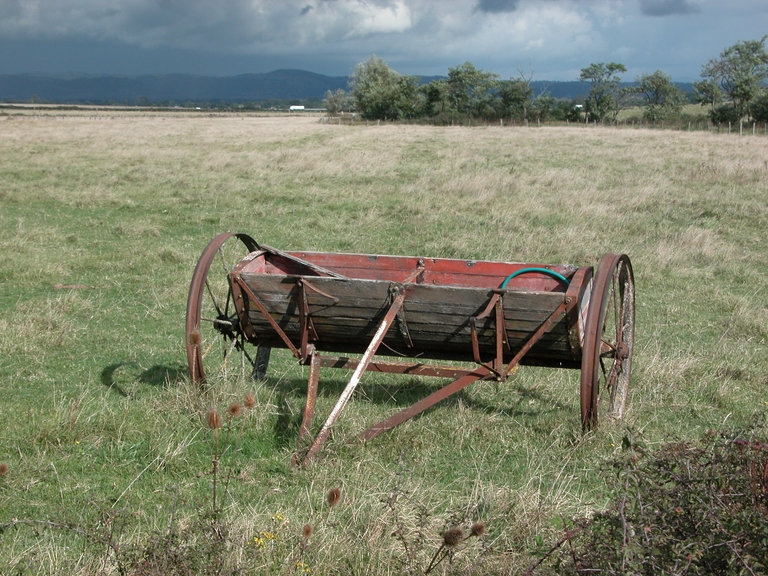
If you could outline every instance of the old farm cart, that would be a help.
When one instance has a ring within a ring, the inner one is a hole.
[[[234,372],[264,377],[271,347],[287,348],[300,363],[309,365],[309,382],[295,463],[300,463],[316,454],[366,371],[449,378],[451,382],[419,401],[359,434],[366,441],[414,416],[478,380],[505,380],[520,364],[581,370],[581,422],[586,429],[596,426],[599,412],[614,418],[623,415],[629,384],[634,334],[634,284],[631,264],[627,255],[605,254],[597,266],[548,265],[450,259],[311,252],[285,252],[256,242],[246,234],[224,233],[211,240],[198,262],[190,286],[186,324],[188,366],[192,380],[201,384]],[[352,376],[314,440],[310,438],[321,367],[351,369]]]

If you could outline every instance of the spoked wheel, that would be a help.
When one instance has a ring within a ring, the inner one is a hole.
[[[203,252],[193,274],[188,298],[186,322],[186,345],[189,373],[192,381],[198,384],[212,384],[223,378],[238,376],[264,377],[269,349],[257,351],[246,339],[240,325],[228,276],[233,267],[251,252],[259,249],[257,242],[246,234],[234,233],[223,233],[213,239]]]
[[[595,429],[600,418],[617,419],[623,417],[629,387],[634,338],[635,305],[633,271],[628,255],[605,254],[601,259],[593,283],[593,288],[586,320],[581,373],[581,410],[582,424],[585,429]]]

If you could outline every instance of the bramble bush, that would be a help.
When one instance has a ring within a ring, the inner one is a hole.
[[[567,532],[554,567],[557,574],[588,573],[635,575],[669,574],[682,575],[705,574],[733,575],[766,573],[768,569],[768,445],[765,432],[765,415],[751,430],[735,434],[710,432],[697,444],[682,442],[668,443],[652,454],[629,432],[624,438],[624,450],[621,457],[612,462],[610,480],[618,495],[609,509],[577,524]]]

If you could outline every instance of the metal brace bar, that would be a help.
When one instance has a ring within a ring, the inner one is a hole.
[[[305,456],[303,463],[305,463],[315,455],[330,434],[330,429],[337,419],[359,383],[362,375],[366,370],[392,323],[398,311],[403,305],[405,298],[405,291],[400,287],[388,311],[379,326],[361,360],[340,397]]]
[[[411,406],[376,424],[358,435],[358,439],[365,441],[369,440],[419,414],[445,398],[463,389],[472,383],[486,378],[495,372],[486,365],[482,365],[474,371],[459,378]],[[565,312],[571,300],[567,297],[550,315],[534,333],[501,373],[496,375],[506,378],[515,366],[517,366],[524,356]]]
[[[503,297],[501,296],[496,300],[495,312],[496,334],[496,356],[494,364],[494,370],[500,374],[503,367],[504,353],[504,345],[507,339],[504,319],[503,302]],[[502,375],[500,380],[505,381],[505,376]]]
[[[261,301],[242,279],[238,274],[233,279],[248,296],[251,301],[256,305],[269,323],[297,359],[301,360],[303,359],[300,353],[282,329],[267,310],[263,303]]]
[[[525,355],[561,317],[565,312],[571,301],[571,298],[566,298],[548,317],[530,337],[517,353],[504,370],[501,375],[504,379],[510,373],[515,366],[517,366]]]
[[[494,293],[484,311],[478,316],[471,317],[469,321],[471,330],[472,347],[473,351],[474,360],[477,364],[484,365],[480,357],[478,335],[477,337],[476,321],[479,319],[483,319],[487,317],[495,306],[501,295],[500,293]]]
[[[299,320],[301,336],[300,337],[300,350],[301,358],[307,358],[307,350],[311,320],[309,316],[309,307],[305,287],[301,279],[297,280],[299,307],[300,316]]]
[[[315,411],[319,380],[320,368],[322,364],[320,356],[316,352],[312,352],[310,362],[310,369],[307,392],[307,398],[303,412],[303,417],[298,436],[298,447],[292,458],[292,466],[298,466],[301,462],[301,454],[303,441],[309,434]]]
[[[409,407],[378,423],[358,435],[359,439],[365,441],[369,440],[417,415],[442,400],[466,387],[472,383],[487,377],[492,372],[485,366],[481,366],[472,372],[463,376]]]
[[[282,257],[302,265],[320,274],[341,279],[346,279],[346,277],[338,273],[315,264],[288,253],[266,245],[261,244],[260,247],[268,252]]]
[[[371,361],[368,366],[367,371],[372,372],[399,374],[403,374],[415,376],[424,376],[456,379],[473,371],[475,369],[468,369],[461,367],[444,366],[418,363],[410,364],[401,362]],[[360,360],[356,358],[323,356],[320,360],[320,366],[326,368],[332,368],[354,370],[359,366]]]

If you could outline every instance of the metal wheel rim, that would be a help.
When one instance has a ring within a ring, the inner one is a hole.
[[[587,315],[585,340],[583,352],[581,379],[581,408],[582,424],[585,429],[595,429],[600,418],[619,419],[624,413],[630,380],[634,338],[634,283],[631,263],[627,255],[606,254],[600,261],[595,278],[590,308]]]
[[[228,364],[239,363],[245,369],[253,371],[256,365],[256,350],[251,350],[237,320],[228,274],[237,263],[250,252],[260,249],[258,243],[245,233],[221,233],[209,243],[199,259],[192,277],[188,298],[186,320],[186,348],[190,380],[199,385],[207,384],[211,377],[225,376]]]

